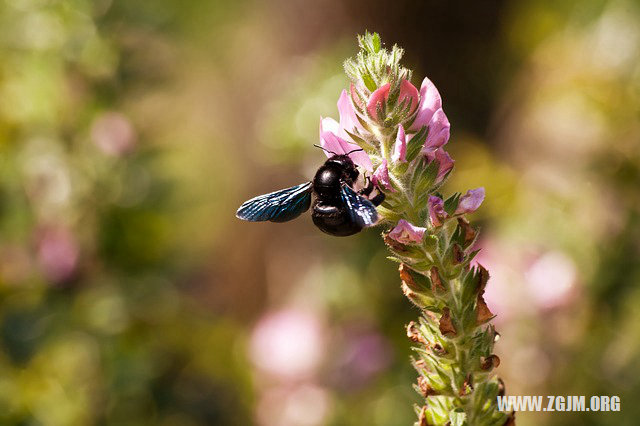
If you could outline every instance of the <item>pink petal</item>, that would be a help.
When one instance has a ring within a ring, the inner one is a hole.
[[[387,160],[383,159],[382,163],[378,167],[371,177],[372,182],[379,187],[393,192],[395,191],[392,186],[389,175],[388,168]]]
[[[458,206],[454,214],[462,214],[469,213],[473,212],[479,208],[483,201],[485,197],[485,191],[483,187],[470,190],[464,195],[460,198]]]
[[[410,102],[410,113],[413,113],[416,109],[419,103],[419,94],[417,88],[407,80],[403,79],[400,86],[400,91],[398,103],[406,102]]]
[[[309,311],[291,307],[266,314],[259,320],[251,334],[249,345],[249,354],[250,358],[258,369],[289,380],[298,380],[305,377],[311,376],[322,361],[327,334],[321,318]]]
[[[440,183],[444,178],[449,171],[453,168],[455,162],[445,150],[441,148],[438,149],[426,151],[425,154],[429,162],[436,160],[439,164],[438,173],[436,179],[436,183]]]
[[[444,209],[444,203],[442,199],[436,196],[430,196],[428,200],[428,207],[430,219],[433,226],[441,226],[443,222],[448,216]]]
[[[358,119],[350,98],[345,89],[343,90],[337,104],[340,117],[340,125],[339,123],[340,131],[339,136],[349,139],[349,137],[346,131],[353,133],[358,132],[363,134],[364,130]]]
[[[319,131],[320,144],[324,150],[324,151],[328,158],[335,154],[339,155],[344,154],[349,151],[345,151],[345,146],[342,142],[347,142],[336,136],[339,131],[339,125],[333,118],[321,118],[320,122]]]
[[[411,132],[419,131],[423,126],[427,126],[431,120],[435,112],[442,107],[442,99],[436,87],[426,76],[422,83],[420,91],[420,99],[418,107],[418,112],[414,121],[409,130]]]
[[[374,118],[374,119],[378,119],[377,114],[378,105],[381,105],[385,103],[389,95],[390,85],[391,84],[387,83],[376,90],[372,93],[369,99],[367,106],[367,110],[370,116]]]
[[[323,132],[320,136],[320,144],[327,157],[331,157],[335,155],[343,155],[347,152],[343,144],[344,141],[331,132]]]
[[[446,115],[442,109],[438,109],[433,115],[428,125],[429,131],[424,146],[426,149],[431,148],[438,148],[444,145],[448,142],[450,134],[450,124]]]
[[[39,239],[37,249],[38,261],[46,278],[54,283],[63,282],[72,277],[77,268],[80,253],[78,244],[73,234],[66,228],[57,226],[43,229],[42,234]]]
[[[439,164],[438,176],[437,174],[436,182],[439,183],[454,166],[454,161],[447,152],[442,149],[437,149],[435,152],[435,159]]]
[[[321,118],[319,131],[320,133],[320,144],[325,150],[326,157],[331,157],[333,152],[338,155],[343,155],[351,152],[349,156],[355,164],[362,167],[369,172],[373,171],[373,167],[370,159],[366,152],[362,151],[358,145],[350,142],[338,136],[341,131],[340,126],[333,118]]]
[[[326,118],[322,118],[321,116],[319,131],[320,135],[324,132],[329,132],[333,133],[337,136],[340,132],[340,126],[338,122],[332,118],[328,117]]]
[[[406,162],[406,157],[407,143],[406,138],[405,131],[402,125],[399,125],[395,144],[394,144],[392,156],[392,161],[396,163],[399,162]]]
[[[136,146],[136,134],[131,122],[125,115],[117,112],[106,112],[96,118],[91,125],[91,137],[93,141],[105,154],[115,156],[121,156],[130,152]]]
[[[426,231],[426,228],[414,226],[414,225],[402,219],[398,223],[388,235],[391,238],[403,244],[418,244],[422,242],[424,235]]]
[[[363,168],[369,172],[373,171],[373,166],[370,158],[365,151],[358,151],[350,153],[349,156],[353,161],[357,165]],[[359,146],[354,144],[349,144],[351,150],[360,148]]]

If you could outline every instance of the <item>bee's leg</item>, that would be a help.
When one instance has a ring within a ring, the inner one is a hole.
[[[368,176],[367,175],[366,181],[367,179],[368,183],[364,188],[359,191],[358,190],[358,194],[367,197],[370,195],[374,188],[373,182],[370,180]]]
[[[374,197],[370,199],[371,203],[375,205],[375,206],[379,206],[384,200],[385,198],[385,194],[382,192],[378,192]]]

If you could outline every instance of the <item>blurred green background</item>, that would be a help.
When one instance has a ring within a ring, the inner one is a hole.
[[[411,425],[415,418],[412,405],[420,400],[410,386],[416,377],[408,362],[410,346],[402,327],[419,314],[401,294],[397,274],[375,229],[344,240],[326,236],[315,230],[308,215],[286,225],[241,223],[233,216],[238,205],[248,197],[308,180],[325,156],[316,148],[319,116],[337,116],[336,99],[347,82],[340,64],[356,52],[355,36],[366,29],[380,32],[385,42],[406,48],[405,64],[415,70],[414,85],[427,74],[439,88],[453,129],[449,149],[457,163],[448,190],[486,186],[488,199],[472,219],[483,226],[481,261],[492,273],[486,297],[502,337],[497,348],[508,395],[620,395],[620,413],[518,413],[518,425],[635,425],[640,417],[640,236],[640,6],[635,0],[532,0],[475,2],[328,0],[215,1],[5,0],[0,5],[0,425],[251,425],[274,426]]]

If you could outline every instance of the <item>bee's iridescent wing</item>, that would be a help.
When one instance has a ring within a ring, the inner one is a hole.
[[[293,219],[309,209],[311,203],[312,183],[308,182],[299,185],[255,197],[243,203],[237,211],[236,216],[241,219],[254,222],[259,221],[285,222]]]
[[[341,191],[341,198],[352,220],[361,227],[367,227],[375,225],[378,219],[378,215],[375,206],[367,199],[356,193],[352,188],[343,183]]]

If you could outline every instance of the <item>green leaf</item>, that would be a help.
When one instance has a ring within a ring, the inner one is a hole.
[[[345,129],[346,133],[352,138],[354,142],[366,151],[375,151],[377,147],[375,147],[367,141],[359,136]]]
[[[423,126],[411,139],[407,144],[407,149],[406,160],[409,162],[413,161],[417,156],[425,143],[428,132],[427,126]]]
[[[445,212],[449,215],[453,215],[458,206],[460,197],[461,197],[461,193],[455,193],[450,197],[444,201],[444,208]]]
[[[361,78],[367,88],[368,89],[373,92],[377,89],[377,87],[373,79],[369,73],[361,73]]]
[[[370,35],[371,39],[371,43],[373,48],[373,51],[377,53],[381,50],[381,39],[378,33],[374,32],[374,33]]]
[[[470,263],[476,256],[480,251],[480,249],[478,249],[473,251],[467,255],[467,263]]]

